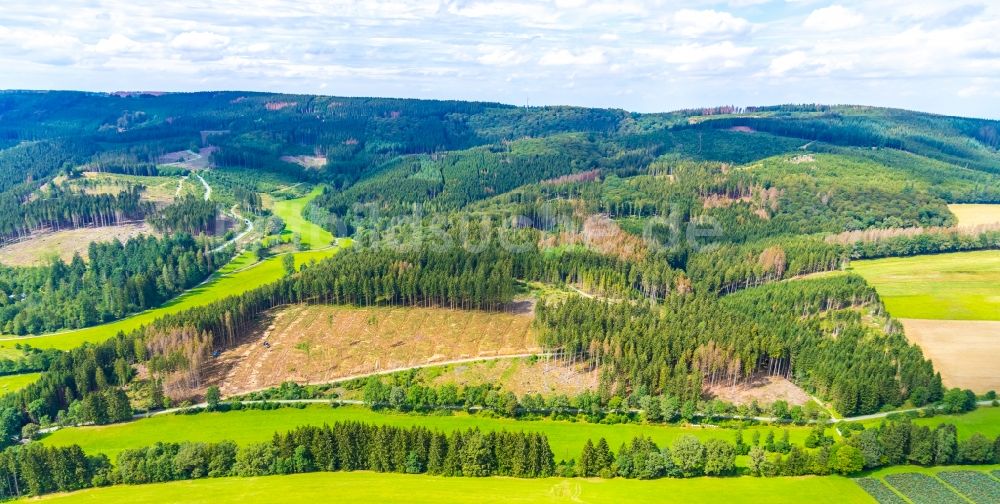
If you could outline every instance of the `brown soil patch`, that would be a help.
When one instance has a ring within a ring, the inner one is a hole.
[[[810,163],[815,161],[814,155],[808,154],[810,155],[799,155],[792,157],[789,161],[793,164]]]
[[[595,169],[577,173],[565,175],[542,181],[541,184],[546,185],[555,185],[568,183],[587,182],[593,181],[598,179],[601,173],[600,169]]]
[[[596,390],[600,384],[597,370],[589,371],[583,365],[571,365],[563,360],[550,358],[541,358],[534,361],[525,358],[521,359],[500,360],[454,365],[431,380],[431,384],[437,386],[448,384],[466,385],[498,384],[503,390],[512,392],[520,396],[527,394],[540,394],[544,396],[563,394],[571,397],[589,390]]]
[[[206,385],[221,384],[222,393],[230,395],[278,385],[286,380],[304,383],[323,383],[361,374],[460,359],[535,352],[540,350],[531,327],[533,314],[492,313],[434,308],[362,308],[296,305],[279,310],[263,322],[258,330],[242,344],[225,352],[217,360]]]
[[[642,238],[622,230],[615,222],[606,215],[591,215],[584,220],[583,227],[579,232],[563,232],[555,236],[549,236],[542,239],[539,246],[550,247],[564,245],[583,245],[602,254],[613,255],[629,260],[639,260],[646,257],[648,250]]]
[[[931,359],[936,370],[940,372],[945,386],[967,388],[980,393],[1000,389],[1000,331],[1000,321],[900,319],[908,339],[921,347],[925,355]]]
[[[755,131],[754,129],[747,126],[735,126],[728,129],[730,131],[745,133],[754,133]]]
[[[144,223],[124,224],[116,226],[92,227],[41,233],[33,235],[28,239],[0,248],[0,263],[10,266],[32,266],[42,264],[50,257],[55,255],[68,262],[77,251],[86,260],[89,244],[94,241],[110,241],[116,238],[123,242],[140,234],[156,234],[150,226]]]
[[[785,378],[778,376],[761,375],[756,377],[748,383],[735,386],[725,386],[717,385],[706,388],[706,394],[734,404],[748,404],[755,400],[760,404],[770,404],[777,400],[785,400],[791,405],[803,405],[811,400],[809,394]]]
[[[271,111],[277,111],[285,108],[290,107],[297,105],[297,102],[291,101],[277,101],[275,102],[269,102],[265,103],[266,110]]]
[[[282,156],[279,158],[283,161],[299,165],[308,169],[319,169],[324,167],[327,162],[327,158],[324,156],[317,156],[300,155],[298,156]]]

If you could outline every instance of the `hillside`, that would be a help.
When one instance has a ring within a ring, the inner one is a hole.
[[[195,488],[210,489],[217,500],[254,498],[263,489],[224,493],[228,477],[254,477],[237,483],[283,486],[296,477],[310,485],[393,481],[399,471],[398,484],[424,486],[444,474],[441,500],[456,500],[474,475],[499,488],[525,477],[524,499],[579,497],[601,501],[633,491],[637,499],[676,491],[695,492],[707,501],[738,498],[712,477],[730,475],[742,498],[798,488],[864,500],[881,479],[855,484],[842,478],[884,466],[994,463],[996,433],[958,415],[993,401],[995,344],[966,319],[996,322],[995,262],[1000,232],[992,221],[1000,196],[1000,122],[875,107],[807,105],[708,108],[651,114],[576,107],[520,107],[496,103],[231,92],[155,93],[0,92],[0,371],[9,385],[0,402],[0,497],[123,484],[162,484],[134,488],[150,501]],[[71,499],[119,499],[117,487],[69,494]],[[353,477],[288,474],[355,470]],[[204,483],[167,482],[220,477]]]

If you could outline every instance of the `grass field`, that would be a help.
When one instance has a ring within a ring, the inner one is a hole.
[[[912,423],[933,428],[942,423],[948,423],[956,425],[960,439],[964,439],[978,432],[991,439],[995,439],[1000,433],[1000,407],[981,406],[977,409],[968,413],[953,415],[938,415],[933,417],[912,419]],[[872,420],[863,422],[866,427],[876,427],[882,420]]]
[[[192,307],[204,305],[226,297],[236,295],[280,279],[284,274],[280,256],[273,256],[254,264],[252,254],[246,253],[237,257],[230,263],[213,273],[208,280],[199,286],[187,291],[158,308],[145,311],[115,322],[81,329],[36,336],[16,337],[0,339],[0,349],[13,348],[16,343],[26,343],[38,348],[48,348],[69,349],[77,347],[86,342],[94,342],[106,340],[121,331],[128,332],[165,315],[178,312]],[[311,261],[318,261],[336,253],[338,247],[320,249],[294,253],[296,265],[300,266]],[[303,199],[310,199],[319,193],[315,193]],[[349,240],[343,240],[343,246],[349,245]]]
[[[1000,224],[1000,204],[952,204],[947,207],[958,219],[958,225],[962,227],[971,227],[996,225]]]
[[[648,436],[663,447],[679,436],[690,433],[702,439],[721,438],[732,442],[735,431],[711,426],[702,427],[660,426],[636,424],[609,425],[549,420],[529,421],[471,415],[461,412],[446,416],[374,412],[362,407],[350,406],[332,408],[326,405],[312,405],[304,409],[288,408],[273,410],[248,410],[220,413],[201,413],[193,415],[162,415],[122,424],[61,429],[44,438],[43,442],[52,445],[78,444],[87,452],[107,453],[113,460],[122,449],[149,445],[157,441],[171,442],[232,440],[238,443],[269,441],[275,431],[286,431],[302,425],[321,425],[338,421],[361,421],[369,423],[402,426],[418,425],[447,432],[476,427],[485,430],[540,432],[547,436],[557,459],[578,458],[587,439],[606,438],[613,449],[637,436]],[[789,427],[791,442],[802,444],[809,431],[808,427]],[[753,430],[761,430],[762,441],[771,427],[759,426],[744,430],[744,441],[750,443]],[[774,427],[775,434],[780,440],[781,428]]]
[[[18,391],[37,380],[41,373],[25,373],[21,374],[0,376],[0,395]]]
[[[214,504],[313,502],[442,504],[464,502],[491,503],[656,503],[673,502],[714,504],[722,502],[729,504],[760,503],[778,504],[803,502],[848,504],[875,502],[850,479],[839,477],[725,478],[662,479],[653,481],[580,479],[449,478],[436,476],[362,472],[338,472],[247,478],[219,478],[136,486],[120,486],[47,496],[29,502],[62,503],[112,503],[153,504],[180,502]]]
[[[859,261],[852,262],[852,268],[875,287],[891,315],[897,318],[906,318],[952,320],[1000,320],[1000,251],[993,250]]]
[[[350,376],[378,371],[466,358],[527,353],[541,351],[530,328],[533,318],[530,314],[493,313],[435,308],[359,308],[332,306],[299,305],[281,309],[269,322],[269,327],[260,330],[247,342],[224,353],[221,361],[232,363],[220,387],[227,396],[279,385],[286,381],[325,383]],[[269,348],[260,344],[261,339],[270,342]]]
[[[330,245],[334,238],[330,232],[302,217],[302,211],[310,201],[322,193],[321,187],[315,187],[308,195],[301,198],[277,201],[273,205],[273,213],[285,221],[286,228],[282,235],[282,239],[290,239],[293,233],[299,233],[303,244],[307,245],[312,248],[321,248]]]

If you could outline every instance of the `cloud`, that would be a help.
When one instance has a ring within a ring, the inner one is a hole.
[[[222,49],[229,45],[230,41],[229,37],[210,32],[200,31],[189,31],[178,34],[171,40],[170,45],[174,49],[194,51],[209,51]]]
[[[513,49],[509,47],[501,46],[479,45],[478,50],[482,53],[475,59],[480,63],[484,65],[499,66],[508,66],[522,64],[530,59],[524,52]]]
[[[866,21],[863,15],[849,8],[844,7],[840,5],[832,5],[827,7],[814,10],[804,21],[803,26],[808,29],[824,31],[836,31],[848,29],[860,26]]]
[[[755,104],[796,100],[908,105],[951,113],[972,110],[975,114],[1000,116],[1000,100],[981,100],[976,110],[965,96],[985,96],[1000,74],[996,34],[1000,32],[1000,5],[982,0],[880,0],[877,6],[862,0],[520,0],[393,0],[385,2],[358,0],[214,0],[210,7],[201,0],[178,0],[154,4],[108,0],[30,2],[13,0],[4,4],[0,18],[0,64],[19,71],[0,73],[0,88],[175,89],[267,89],[283,91],[487,100],[520,103],[563,103],[657,110],[718,103]]]
[[[808,60],[807,54],[803,51],[794,51],[778,56],[771,60],[768,70],[771,75],[776,76],[782,76],[795,69],[802,67]]]
[[[751,23],[745,19],[734,16],[727,12],[720,12],[713,10],[699,10],[683,9],[673,14],[671,21],[671,30],[684,38],[695,38],[724,35],[729,36],[743,34],[751,29]]]
[[[606,59],[604,51],[596,48],[593,48],[574,53],[566,49],[560,49],[547,52],[539,59],[539,64],[545,66],[578,65],[596,65],[605,63]]]
[[[100,40],[91,47],[96,52],[102,54],[111,55],[124,54],[136,52],[143,48],[141,44],[119,33],[115,33],[106,38]]]

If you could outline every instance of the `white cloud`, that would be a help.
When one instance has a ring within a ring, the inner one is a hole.
[[[592,48],[579,52],[575,53],[565,49],[560,49],[547,52],[539,59],[539,64],[545,66],[576,65],[596,65],[606,63],[606,57],[604,51],[596,48]]]
[[[95,52],[102,54],[112,55],[136,52],[143,48],[141,44],[119,33],[115,33],[106,38],[100,40],[92,47]]]
[[[521,103],[529,95],[532,103],[569,103],[655,110],[718,103],[762,103],[794,100],[902,104],[898,96],[926,97],[916,106],[954,113],[972,109],[973,96],[988,97],[1000,74],[1000,52],[995,41],[1000,29],[1000,5],[985,1],[879,0],[878,5],[860,0],[499,0],[386,0],[212,0],[177,0],[155,4],[106,0],[33,2],[14,0],[4,3],[0,24],[0,64],[19,71],[0,73],[0,88],[177,89],[267,89],[318,93],[324,83],[330,93],[480,99]],[[982,99],[973,113],[1000,116],[1000,100]]]
[[[230,38],[227,36],[205,31],[188,31],[179,34],[173,38],[169,45],[173,48],[183,50],[203,51],[218,50],[225,48],[230,42]]]
[[[652,58],[658,62],[681,65],[685,65],[689,68],[693,65],[708,63],[728,68],[743,66],[745,59],[757,50],[753,47],[745,47],[737,46],[728,41],[708,45],[696,44],[685,44],[673,46],[637,49],[637,54]]]
[[[683,37],[690,38],[725,35],[729,36],[745,33],[751,29],[751,23],[745,19],[734,16],[727,12],[720,12],[713,10],[700,10],[682,9],[671,16],[670,30]]]
[[[481,53],[476,59],[480,64],[495,66],[507,66],[520,64],[529,60],[529,58],[524,52],[513,49],[509,47],[499,46],[480,45],[478,48]]]
[[[823,31],[837,31],[857,27],[865,23],[865,19],[863,15],[852,9],[838,5],[832,5],[827,7],[814,10],[806,19],[803,24],[804,28]]]
[[[777,57],[771,60],[769,67],[769,74],[776,76],[781,76],[786,74],[792,70],[802,67],[808,60],[807,54],[803,51],[794,51]]]

